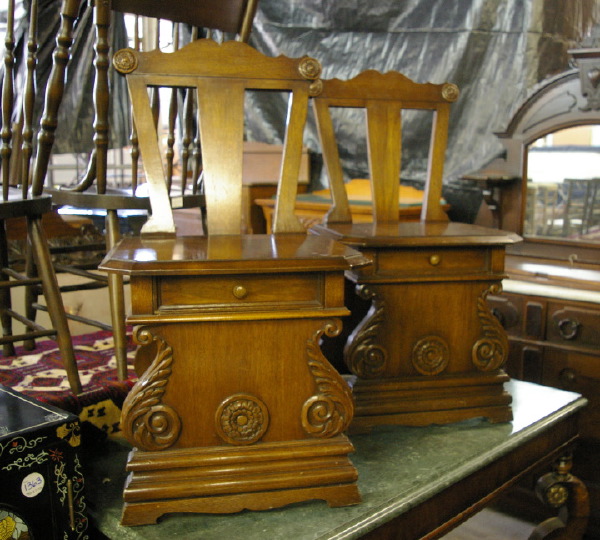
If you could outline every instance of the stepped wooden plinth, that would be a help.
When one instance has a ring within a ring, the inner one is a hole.
[[[197,512],[220,513],[267,509],[310,499],[324,499],[331,507],[359,503],[356,471],[348,456],[354,449],[344,434],[353,417],[353,402],[349,386],[324,357],[318,344],[322,335],[335,335],[341,331],[340,317],[349,314],[344,304],[344,270],[370,262],[357,252],[329,239],[303,235],[257,235],[249,236],[186,237],[166,239],[126,238],[107,257],[100,268],[130,276],[132,300],[130,323],[136,327],[135,336],[140,346],[135,365],[140,377],[123,405],[122,422],[123,432],[134,447],[126,468],[130,473],[124,492],[123,525],[154,523],[161,515],[173,512]]]
[[[511,397],[503,388],[508,378],[502,369],[508,352],[508,342],[503,328],[487,306],[487,294],[499,292],[504,272],[505,245],[519,240],[517,235],[460,223],[402,223],[383,225],[363,224],[318,226],[313,228],[314,233],[330,237],[356,248],[373,260],[373,265],[347,271],[347,278],[354,283],[358,297],[370,302],[369,311],[349,335],[344,350],[344,361],[356,378],[353,387],[355,410],[351,431],[364,431],[381,424],[420,425],[449,423],[475,417],[484,417],[496,423],[512,420]],[[353,298],[349,297],[348,306],[353,310]]]

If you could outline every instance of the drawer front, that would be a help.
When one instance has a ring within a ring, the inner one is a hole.
[[[580,393],[590,401],[580,421],[580,432],[583,437],[590,437],[600,441],[600,354],[587,354],[546,346],[544,350],[544,362],[542,384]]]
[[[523,305],[523,298],[515,295],[503,294],[498,296],[488,296],[487,301],[493,315],[497,318],[509,336],[521,336]]]
[[[205,277],[189,276],[163,277],[158,280],[158,311],[221,309],[229,307],[247,309],[265,309],[275,306],[289,307],[296,306],[317,306],[323,303],[323,278],[316,274],[308,276],[304,274],[281,274],[271,275],[209,276]]]
[[[406,249],[398,250],[382,250],[377,255],[377,273],[382,274],[392,274],[402,276],[451,277],[462,276],[466,274],[477,274],[488,273],[491,269],[491,259],[488,248],[474,249],[466,249],[436,248],[427,248]]]
[[[546,333],[548,341],[563,344],[583,347],[595,350],[600,352],[600,309],[595,310],[576,306],[566,306],[560,303],[549,303],[548,308],[548,316]]]

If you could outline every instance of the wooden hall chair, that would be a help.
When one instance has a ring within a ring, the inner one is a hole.
[[[336,335],[341,327],[339,317],[349,314],[343,303],[344,271],[352,265],[368,263],[359,253],[327,238],[307,235],[294,213],[309,95],[319,90],[320,64],[311,58],[267,57],[242,42],[198,40],[173,53],[121,51],[113,58],[118,71],[126,74],[153,211],[140,236],[123,238],[107,256],[100,269],[129,276],[132,296],[132,317],[140,358],[152,358],[149,364],[136,363],[140,378],[124,402],[122,421],[125,435],[135,448],[126,467],[132,473],[124,491],[123,525],[151,523],[164,513],[182,511],[229,513],[244,509],[261,510],[310,499],[324,499],[334,507],[359,502],[355,469],[347,457],[353,447],[343,432],[351,421],[353,407],[349,387],[324,357],[318,345],[323,334]],[[190,88],[197,96],[208,232],[207,236],[176,236],[149,93],[154,86]],[[286,93],[289,101],[273,235],[241,234],[244,120],[248,92]]]
[[[38,0],[32,0],[29,10],[29,27],[27,39],[21,43],[26,54],[26,70],[22,88],[15,88],[16,77],[15,68],[15,0],[9,0],[4,57],[4,69],[2,85],[2,121],[0,154],[2,161],[2,198],[0,202],[0,256],[1,262],[0,301],[3,353],[7,357],[15,354],[14,342],[24,341],[26,348],[33,348],[35,338],[55,336],[72,392],[78,394],[82,390],[67,321],[41,218],[51,211],[51,197],[42,194],[45,169],[32,157],[35,145],[34,135],[37,131],[34,111],[35,93],[45,92],[39,85],[37,60]],[[64,0],[60,9],[61,21],[56,40],[55,60],[64,68],[72,40],[72,29],[79,10],[80,0]],[[9,257],[8,221],[21,218],[27,221],[26,253],[23,270]],[[32,299],[37,299],[40,285],[53,328],[44,328],[35,321],[35,308],[31,309]],[[19,313],[14,308],[10,292],[16,287],[25,287],[26,308]],[[45,90],[59,101],[62,90],[59,79],[51,77]],[[26,326],[24,333],[14,334],[12,328],[13,318]],[[37,167],[38,181],[30,182],[30,172],[33,166]]]
[[[357,378],[353,388],[356,409],[352,430],[367,430],[378,424],[422,425],[451,422],[482,415],[493,421],[508,421],[511,417],[510,397],[502,386],[507,378],[502,368],[506,358],[508,345],[504,331],[485,305],[488,294],[499,290],[504,273],[504,245],[519,241],[516,235],[462,223],[450,222],[442,206],[442,185],[450,106],[458,97],[458,88],[452,84],[418,84],[397,72],[380,73],[371,70],[345,81],[335,79],[323,81],[323,91],[312,100],[333,202],[324,224],[312,226],[311,233],[333,238],[358,249],[374,261],[372,266],[348,272],[347,276],[360,298],[369,302],[370,308],[362,320],[351,330],[343,350],[345,364]],[[352,223],[335,135],[334,116],[337,108],[363,109],[373,209],[373,223]],[[402,131],[402,118],[413,111],[430,116],[427,122],[420,117],[420,127],[431,126],[428,163],[420,221],[399,222],[398,203],[404,142],[413,134]],[[349,298],[352,312],[357,297]]]
[[[94,3],[94,11],[96,34],[96,77],[94,90],[95,116],[95,148],[92,153],[88,172],[80,183],[73,188],[48,190],[55,205],[95,210],[106,211],[105,226],[107,252],[120,238],[118,213],[125,210],[150,211],[148,196],[137,196],[137,132],[132,125],[132,189],[115,189],[110,187],[107,177],[107,158],[109,147],[109,70],[111,54],[108,37],[112,12],[119,12],[171,21],[176,25],[183,24],[234,34],[242,41],[248,40],[258,0],[194,1],[160,2],[153,0],[99,0]],[[118,378],[122,380],[127,378],[127,339],[125,321],[126,312],[122,277],[112,273],[108,278],[109,297],[111,312],[111,325],[114,336]],[[171,187],[173,146],[177,95],[173,94],[169,108],[169,134],[171,153],[169,180],[169,189],[173,197],[173,204],[180,208],[201,207],[201,195],[197,192],[195,179],[198,174],[194,171],[190,189],[186,191],[188,169],[192,162],[187,156],[190,140],[183,141],[180,192]],[[46,140],[51,144],[56,123],[58,108],[46,107],[45,117],[42,123]],[[71,265],[61,265],[60,271],[72,273],[97,281],[106,282],[106,276],[82,270]],[[188,98],[184,106],[187,115],[194,105]],[[107,326],[94,320],[86,319],[89,324],[103,328]],[[47,151],[41,157],[47,161],[50,155]],[[183,135],[189,137],[189,130]]]

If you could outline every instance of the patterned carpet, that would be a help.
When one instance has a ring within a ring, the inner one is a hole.
[[[36,350],[26,351],[21,347],[17,348],[16,355],[9,357],[0,357],[0,384],[37,399],[78,415],[82,423],[88,422],[110,435],[118,432],[121,406],[126,395],[135,382],[135,374],[133,370],[133,360],[135,348],[130,336],[128,352],[129,379],[125,381],[117,381],[112,332],[103,331],[74,337],[73,341],[83,392],[77,396],[71,393],[56,342],[48,340],[38,342]]]

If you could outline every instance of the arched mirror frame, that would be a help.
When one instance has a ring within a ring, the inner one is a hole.
[[[582,49],[571,52],[579,67],[564,72],[538,85],[513,116],[504,132],[496,133],[505,147],[505,157],[493,163],[493,168],[507,178],[514,177],[520,180],[507,184],[503,190],[500,223],[501,228],[523,234],[526,204],[527,182],[522,179],[527,179],[527,152],[529,145],[541,137],[559,130],[582,125],[600,124],[600,83],[592,77],[595,68],[600,74],[600,49]],[[524,241],[510,249],[512,253],[536,257],[562,260],[587,264],[600,265],[600,244],[596,244],[534,237],[525,237]]]

